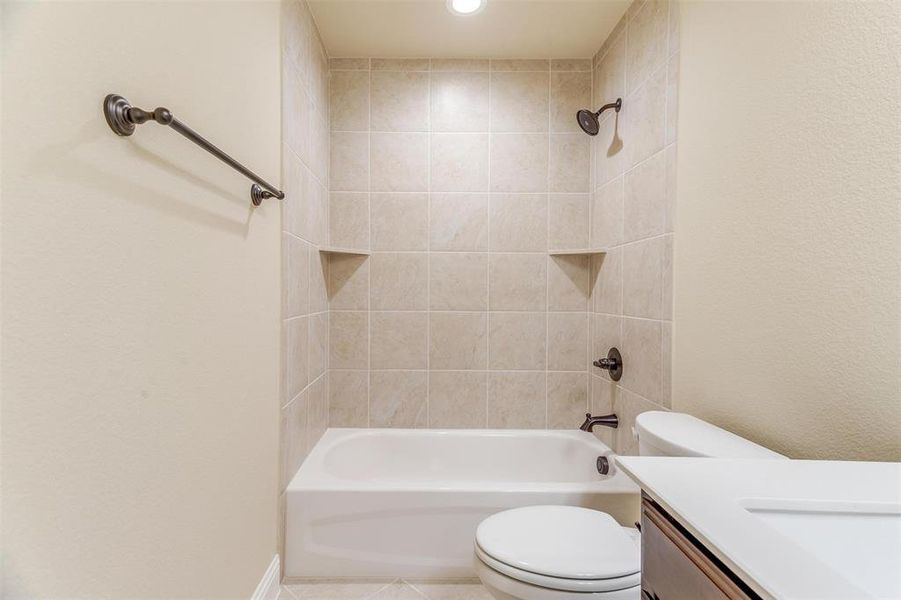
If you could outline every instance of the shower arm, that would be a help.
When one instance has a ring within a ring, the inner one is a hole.
[[[609,109],[614,109],[617,113],[620,111],[622,104],[622,100],[623,99],[619,98],[614,102],[603,105],[595,114],[597,118],[604,112]]]
[[[106,98],[104,104],[104,114],[111,129],[119,136],[131,136],[136,126],[151,120],[173,129],[183,136],[219,159],[254,182],[251,188],[251,199],[254,206],[259,206],[263,200],[271,198],[284,199],[285,194],[267,182],[173,116],[167,108],[159,107],[150,112],[131,105],[125,98],[111,93]]]

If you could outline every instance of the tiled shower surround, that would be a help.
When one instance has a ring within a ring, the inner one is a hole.
[[[633,5],[594,60],[331,59],[330,66],[331,179],[329,245],[371,251],[371,256],[334,255],[330,261],[329,426],[423,427],[574,428],[587,412],[619,412],[624,421],[616,439],[609,430],[598,436],[632,453],[631,424],[638,411],[669,406],[668,370],[671,338],[672,170],[674,156],[677,44],[669,3],[650,1]],[[600,134],[592,139],[580,131],[573,116],[580,107],[597,106],[621,96],[625,102],[621,114],[605,113]],[[615,344],[627,362],[626,375],[617,386],[589,364]],[[556,249],[605,249],[607,254],[551,256]]]
[[[548,60],[332,59],[330,83],[331,149],[330,245],[371,250],[370,257],[334,256],[330,265],[330,425],[364,427],[572,428],[579,425],[588,407],[589,262],[587,257],[549,257],[549,247],[588,246],[589,138],[578,130],[573,114],[591,100],[591,62],[587,60]]]
[[[593,59],[539,60],[327,58],[306,2],[285,1],[283,75],[283,174],[287,197],[283,205],[283,301],[282,490],[326,427],[418,427],[577,428],[586,411],[619,413],[621,428],[595,432],[622,453],[636,453],[630,429],[638,412],[670,406],[671,290],[678,47],[674,3],[636,0]],[[599,136],[591,138],[579,130],[574,115],[579,108],[596,107],[622,96],[623,111],[603,114]],[[617,385],[589,363],[617,345],[626,360],[625,376]],[[325,246],[372,252],[370,256],[319,252]],[[553,256],[554,250],[586,250],[572,256]]]
[[[592,140],[592,170],[591,247],[608,249],[605,255],[592,258],[591,329],[592,356],[605,356],[608,348],[616,345],[621,351],[626,369],[617,386],[601,370],[591,370],[591,410],[596,413],[616,412],[621,420],[612,446],[621,454],[637,454],[637,445],[631,431],[636,415],[647,410],[667,410],[671,405],[672,287],[672,257],[674,241],[673,204],[675,196],[676,121],[678,88],[679,41],[677,3],[651,0],[634,2],[594,58],[593,107],[620,96],[624,101],[620,114],[605,113],[598,136]]]

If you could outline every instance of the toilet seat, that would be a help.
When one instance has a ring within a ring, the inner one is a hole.
[[[608,592],[631,588],[640,585],[641,578],[640,573],[637,573],[623,577],[593,580],[589,579],[571,579],[547,576],[518,569],[497,561],[488,555],[476,545],[475,552],[478,559],[487,567],[506,577],[517,581],[551,590],[565,591],[582,593],[595,592]]]
[[[594,592],[608,592],[632,588],[640,584],[640,545],[636,538],[606,513],[578,507],[564,506],[533,506],[504,511],[485,519],[477,528],[475,550],[477,558],[489,568],[511,579],[548,589],[583,593]]]

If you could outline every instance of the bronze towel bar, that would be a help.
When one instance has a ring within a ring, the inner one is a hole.
[[[103,108],[108,125],[119,136],[131,136],[135,129],[135,125],[142,124],[149,120],[153,120],[162,125],[167,125],[188,139],[209,152],[254,182],[251,188],[251,199],[254,206],[259,206],[264,199],[273,198],[284,199],[285,194],[264,180],[227,154],[174,117],[167,108],[159,107],[150,112],[131,105],[124,97],[114,94],[110,94],[105,97]]]

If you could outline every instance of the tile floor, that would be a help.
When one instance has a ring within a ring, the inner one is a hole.
[[[393,582],[361,583],[322,582],[282,585],[278,600],[492,600],[491,596],[479,582],[466,583],[456,582],[451,583],[417,582],[412,583],[399,579]]]

